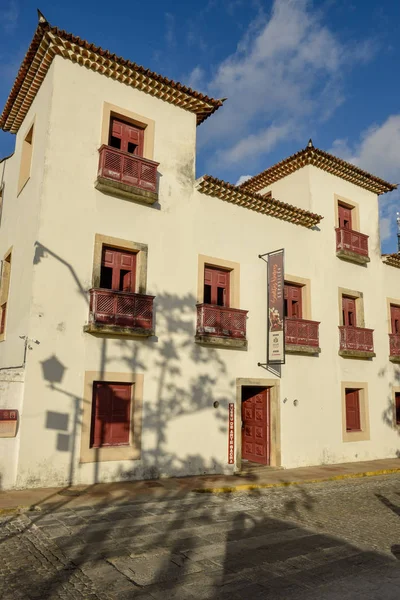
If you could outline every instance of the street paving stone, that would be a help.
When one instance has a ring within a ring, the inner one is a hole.
[[[97,506],[67,507],[49,512],[35,511],[0,519],[0,600],[23,599],[150,600],[286,599],[291,600],[399,600],[400,594],[400,526],[400,475],[387,476],[232,494],[210,495],[189,493],[185,497]]]

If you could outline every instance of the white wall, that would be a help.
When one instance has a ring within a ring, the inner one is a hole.
[[[7,307],[6,336],[5,340],[0,342],[0,408],[14,408],[20,411],[20,425],[16,438],[0,439],[0,455],[3,461],[0,466],[3,487],[10,487],[15,481],[20,433],[24,426],[24,411],[22,402],[24,371],[24,347],[24,341],[21,336],[29,336],[30,314],[32,303],[32,290],[33,264],[35,253],[35,243],[39,226],[42,182],[45,176],[46,166],[46,145],[48,137],[48,119],[51,103],[53,69],[51,67],[16,137],[14,154],[6,162],[4,176],[4,187],[3,208],[0,230],[0,259],[12,248],[11,273]],[[18,195],[18,182],[22,143],[34,120],[34,132],[31,177]],[[32,431],[30,437],[32,445]]]

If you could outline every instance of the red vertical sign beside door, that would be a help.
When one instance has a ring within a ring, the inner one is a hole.
[[[234,448],[235,442],[234,427],[235,407],[234,403],[229,403],[229,416],[228,439],[228,464],[234,464],[235,460],[234,459]]]

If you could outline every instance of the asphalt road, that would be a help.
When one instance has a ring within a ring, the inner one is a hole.
[[[238,599],[341,600],[400,599],[400,544],[400,475],[380,477],[222,495],[194,494],[166,499],[68,510],[68,505],[52,513],[36,512],[0,519],[0,596],[2,600],[39,598],[44,599],[68,598],[134,600]]]

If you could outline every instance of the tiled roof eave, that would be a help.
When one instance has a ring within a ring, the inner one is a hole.
[[[249,191],[256,192],[264,188],[289,175],[299,169],[307,165],[311,165],[321,169],[329,173],[374,193],[381,194],[394,190],[397,186],[381,179],[353,165],[326,152],[312,146],[304,149],[276,164],[246,181],[240,187]]]
[[[51,27],[48,23],[40,23],[35,33],[18,73],[0,119],[0,128],[6,131],[17,132],[51,65],[53,58],[57,55],[67,59],[159,98],[167,102],[196,114],[197,124],[201,123],[222,105],[224,101],[214,99],[151,71],[130,61],[126,60],[55,27]]]
[[[322,220],[322,216],[272,198],[266,198],[256,193],[249,192],[238,187],[213,177],[206,175],[198,181],[197,188],[200,192],[205,194],[257,212],[299,225],[312,229]]]
[[[395,254],[391,254],[383,255],[382,258],[383,262],[389,266],[395,267],[396,268],[400,268],[400,253],[393,253]]]

